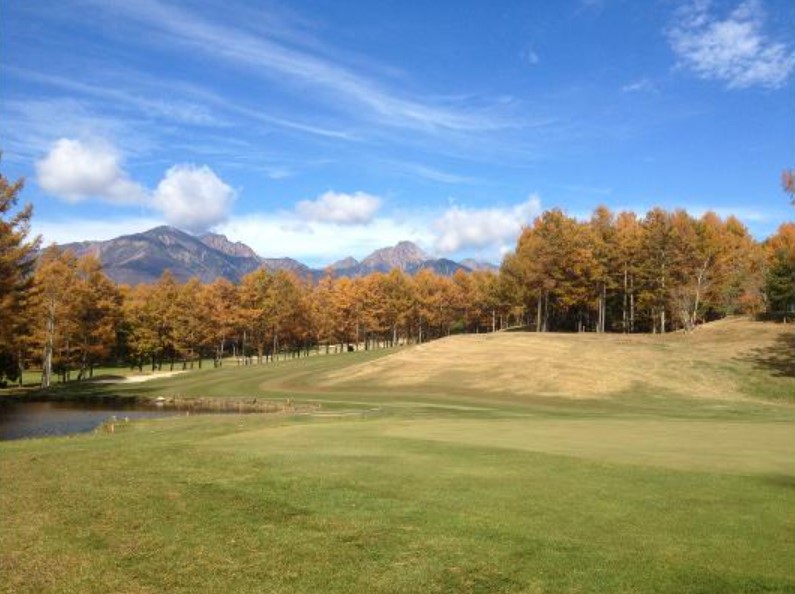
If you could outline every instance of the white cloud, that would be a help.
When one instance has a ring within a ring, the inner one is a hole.
[[[229,221],[216,227],[215,230],[250,246],[262,257],[289,257],[297,259],[313,267],[322,267],[349,256],[361,259],[377,249],[395,244],[403,240],[413,241],[422,246],[431,246],[433,237],[426,224],[412,221],[401,221],[391,218],[376,218],[366,225],[350,226],[342,234],[337,224],[324,222],[300,223],[294,213],[282,212],[275,214],[256,213],[230,217]]]
[[[296,212],[304,218],[310,221],[329,222],[344,225],[353,225],[366,224],[373,219],[381,204],[381,198],[362,192],[357,192],[353,194],[339,193],[328,191],[313,201],[300,201],[296,207]]]
[[[448,184],[470,184],[478,181],[476,178],[426,166],[425,165],[404,161],[395,160],[393,161],[385,161],[386,164],[400,172],[421,178],[427,180]]]
[[[656,84],[649,78],[643,78],[627,84],[621,87],[621,91],[625,93],[657,93],[659,90]]]
[[[182,164],[171,167],[160,182],[153,195],[154,207],[161,211],[169,224],[194,232],[203,231],[226,220],[236,192],[222,180],[207,166],[198,167],[190,164]]]
[[[667,33],[670,45],[679,58],[680,65],[693,71],[702,79],[722,81],[731,89],[740,89],[758,86],[768,88],[778,88],[784,85],[795,67],[795,52],[789,45],[770,39],[763,30],[765,13],[761,3],[756,0],[747,0],[735,8],[725,19],[721,20],[710,12],[710,0],[695,0],[677,12],[677,22]]]
[[[62,244],[86,241],[102,241],[112,239],[117,237],[141,232],[165,224],[162,219],[154,217],[146,217],[115,219],[94,219],[60,218],[56,221],[34,217],[31,224],[33,235],[41,235],[44,247],[52,243]]]
[[[146,191],[142,186],[130,180],[126,172],[122,169],[117,151],[109,144],[99,141],[84,142],[80,140],[61,138],[52,147],[48,154],[36,163],[37,181],[44,190],[69,202],[77,202],[90,198],[97,198],[104,201],[117,204],[139,204],[146,201]]]
[[[485,209],[463,208],[455,205],[448,209],[434,224],[437,235],[435,246],[441,253],[453,253],[463,249],[495,246],[504,247],[505,243],[515,241],[523,225],[529,223],[541,210],[540,200],[536,195],[532,195],[524,202],[508,208],[489,208]]]
[[[173,166],[167,171],[154,192],[131,180],[122,167],[119,153],[109,142],[98,140],[87,142],[74,139],[62,138],[55,143],[47,155],[36,163],[37,181],[43,190],[70,203],[94,199],[121,206],[136,205],[161,212],[167,223],[192,232],[203,231],[226,220],[236,193],[208,167],[183,164]]]
[[[243,29],[226,26],[217,20],[206,19],[186,10],[154,0],[134,2],[94,2],[105,8],[126,14],[144,24],[150,32],[153,27],[168,34],[169,41],[182,44],[192,52],[201,51],[211,54],[212,58],[251,68],[255,74],[283,84],[292,82],[303,94],[306,88],[314,88],[326,97],[316,97],[335,108],[343,106],[386,125],[428,132],[450,131],[465,132],[481,132],[520,127],[516,117],[502,117],[499,102],[484,109],[466,102],[433,101],[423,97],[408,96],[350,68],[346,68],[339,60],[330,60],[310,49],[303,50],[282,42],[273,32],[260,31],[256,36]]]

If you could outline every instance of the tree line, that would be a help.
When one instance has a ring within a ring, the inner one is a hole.
[[[22,365],[41,362],[43,387],[50,384],[54,375],[64,380],[89,378],[98,362],[122,361],[141,370],[199,366],[207,359],[220,366],[229,355],[240,364],[264,363],[278,358],[307,356],[312,352],[332,352],[389,347],[410,342],[422,342],[455,332],[493,331],[508,324],[505,308],[496,301],[498,276],[490,272],[459,273],[448,279],[425,269],[412,277],[399,270],[356,278],[334,278],[328,275],[315,284],[288,271],[269,272],[263,268],[244,276],[237,285],[223,278],[204,284],[195,278],[179,284],[167,270],[154,285],[118,286],[103,274],[100,262],[92,254],[78,258],[71,252],[52,247],[42,250],[35,268],[27,312],[27,332],[18,336],[17,355]]]
[[[501,271],[513,299],[535,313],[534,327],[541,330],[581,330],[625,332],[667,332],[673,330],[691,330],[697,323],[737,313],[784,312],[795,307],[793,280],[795,273],[795,223],[783,223],[775,234],[762,243],[756,242],[743,224],[733,216],[723,219],[711,211],[696,219],[684,210],[667,211],[656,207],[641,217],[632,212],[613,213],[605,207],[598,207],[588,221],[579,221],[558,210],[546,211],[521,232],[515,251],[505,257]]]
[[[757,243],[738,219],[707,213],[697,219],[682,210],[651,209],[643,218],[631,212],[613,213],[599,206],[588,221],[580,221],[559,210],[546,211],[520,233],[515,250],[506,255],[499,271],[458,272],[449,278],[424,269],[412,277],[397,269],[356,278],[325,276],[315,284],[290,272],[258,270],[233,283],[223,278],[204,284],[195,279],[179,284],[167,270],[155,284],[119,287],[105,275],[96,256],[77,257],[54,246],[40,251],[39,240],[29,238],[30,207],[15,210],[22,182],[12,183],[0,176],[0,381],[19,379],[24,368],[42,368],[42,386],[48,387],[57,376],[64,380],[90,377],[98,363],[121,362],[140,369],[199,365],[206,359],[220,366],[229,357],[243,365],[320,352],[335,352],[419,343],[460,332],[491,332],[515,326],[537,331],[662,332],[691,329],[699,322],[732,314],[795,310],[795,223],[784,223],[770,239]]]

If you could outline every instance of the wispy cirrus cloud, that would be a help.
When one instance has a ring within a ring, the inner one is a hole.
[[[453,185],[466,184],[471,184],[479,181],[471,176],[463,175],[449,172],[439,168],[433,167],[423,164],[395,160],[386,162],[388,166],[408,175],[430,181]]]
[[[135,119],[120,117],[114,114],[100,113],[85,101],[74,98],[21,98],[9,97],[3,101],[3,121],[0,125],[3,137],[3,149],[9,159],[30,162],[37,160],[42,154],[50,150],[54,139],[62,138],[99,139],[107,140],[112,144],[115,139],[124,138],[126,153],[145,152],[151,148],[152,142],[148,134],[140,130],[139,122]]]
[[[516,128],[517,120],[500,116],[502,107],[499,102],[484,107],[454,101],[433,101],[411,97],[385,86],[372,78],[325,57],[315,49],[297,49],[264,32],[254,35],[242,29],[207,20],[187,11],[156,0],[140,0],[135,2],[103,2],[97,5],[124,15],[164,34],[170,43],[181,45],[193,52],[200,52],[250,70],[268,79],[293,85],[295,91],[310,87],[326,96],[326,104],[354,111],[382,124],[434,133],[440,131],[471,132]]]
[[[142,117],[161,119],[174,124],[220,128],[233,126],[232,118],[239,118],[267,127],[276,127],[328,138],[344,140],[358,140],[349,130],[334,129],[310,122],[264,112],[230,100],[202,87],[187,84],[174,80],[168,82],[168,99],[163,99],[164,85],[138,73],[129,71],[107,72],[93,84],[50,73],[9,68],[8,72],[14,76],[82,96],[100,100],[94,111],[98,113],[110,109],[117,110],[121,105],[133,109]]]
[[[142,115],[165,120],[180,124],[215,127],[228,125],[228,122],[211,111],[206,105],[173,96],[173,80],[171,88],[172,92],[170,98],[163,98],[162,89],[154,90],[161,92],[157,98],[145,96],[141,90],[147,86],[138,76],[135,80],[136,91],[121,78],[128,78],[132,75],[128,72],[122,77],[101,81],[94,84],[59,75],[10,67],[6,70],[14,76],[36,83],[50,86],[71,93],[96,98],[107,102],[111,102],[116,106],[127,106],[135,109]]]
[[[621,91],[625,93],[659,93],[659,86],[652,80],[649,78],[642,78],[626,84],[621,87]]]
[[[795,52],[792,45],[772,39],[765,30],[765,10],[760,0],[747,0],[741,3],[723,19],[713,15],[711,0],[693,0],[677,11],[676,22],[667,32],[668,41],[679,59],[680,66],[690,70],[703,79],[724,82],[729,89],[743,89],[752,87],[781,88],[795,69]]]

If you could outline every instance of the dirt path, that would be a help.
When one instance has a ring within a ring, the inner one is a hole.
[[[182,370],[177,371],[172,371],[158,372],[147,374],[139,374],[116,378],[98,380],[94,383],[106,384],[125,383],[140,383],[163,378],[171,377],[186,372]]]

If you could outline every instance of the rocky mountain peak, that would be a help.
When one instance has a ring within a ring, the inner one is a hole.
[[[459,263],[471,270],[475,270],[488,271],[495,272],[499,270],[499,266],[492,263],[482,261],[470,258],[463,260]]]
[[[241,242],[231,242],[225,235],[212,233],[205,233],[198,238],[206,245],[229,256],[238,257],[257,258],[257,255],[251,247]]]
[[[382,248],[375,251],[362,261],[363,265],[373,268],[387,271],[393,268],[398,268],[404,271],[411,266],[433,259],[415,244],[409,241],[401,241],[395,247]]]
[[[341,270],[354,268],[359,266],[359,261],[352,257],[348,257],[331,264],[330,266],[332,270]]]

